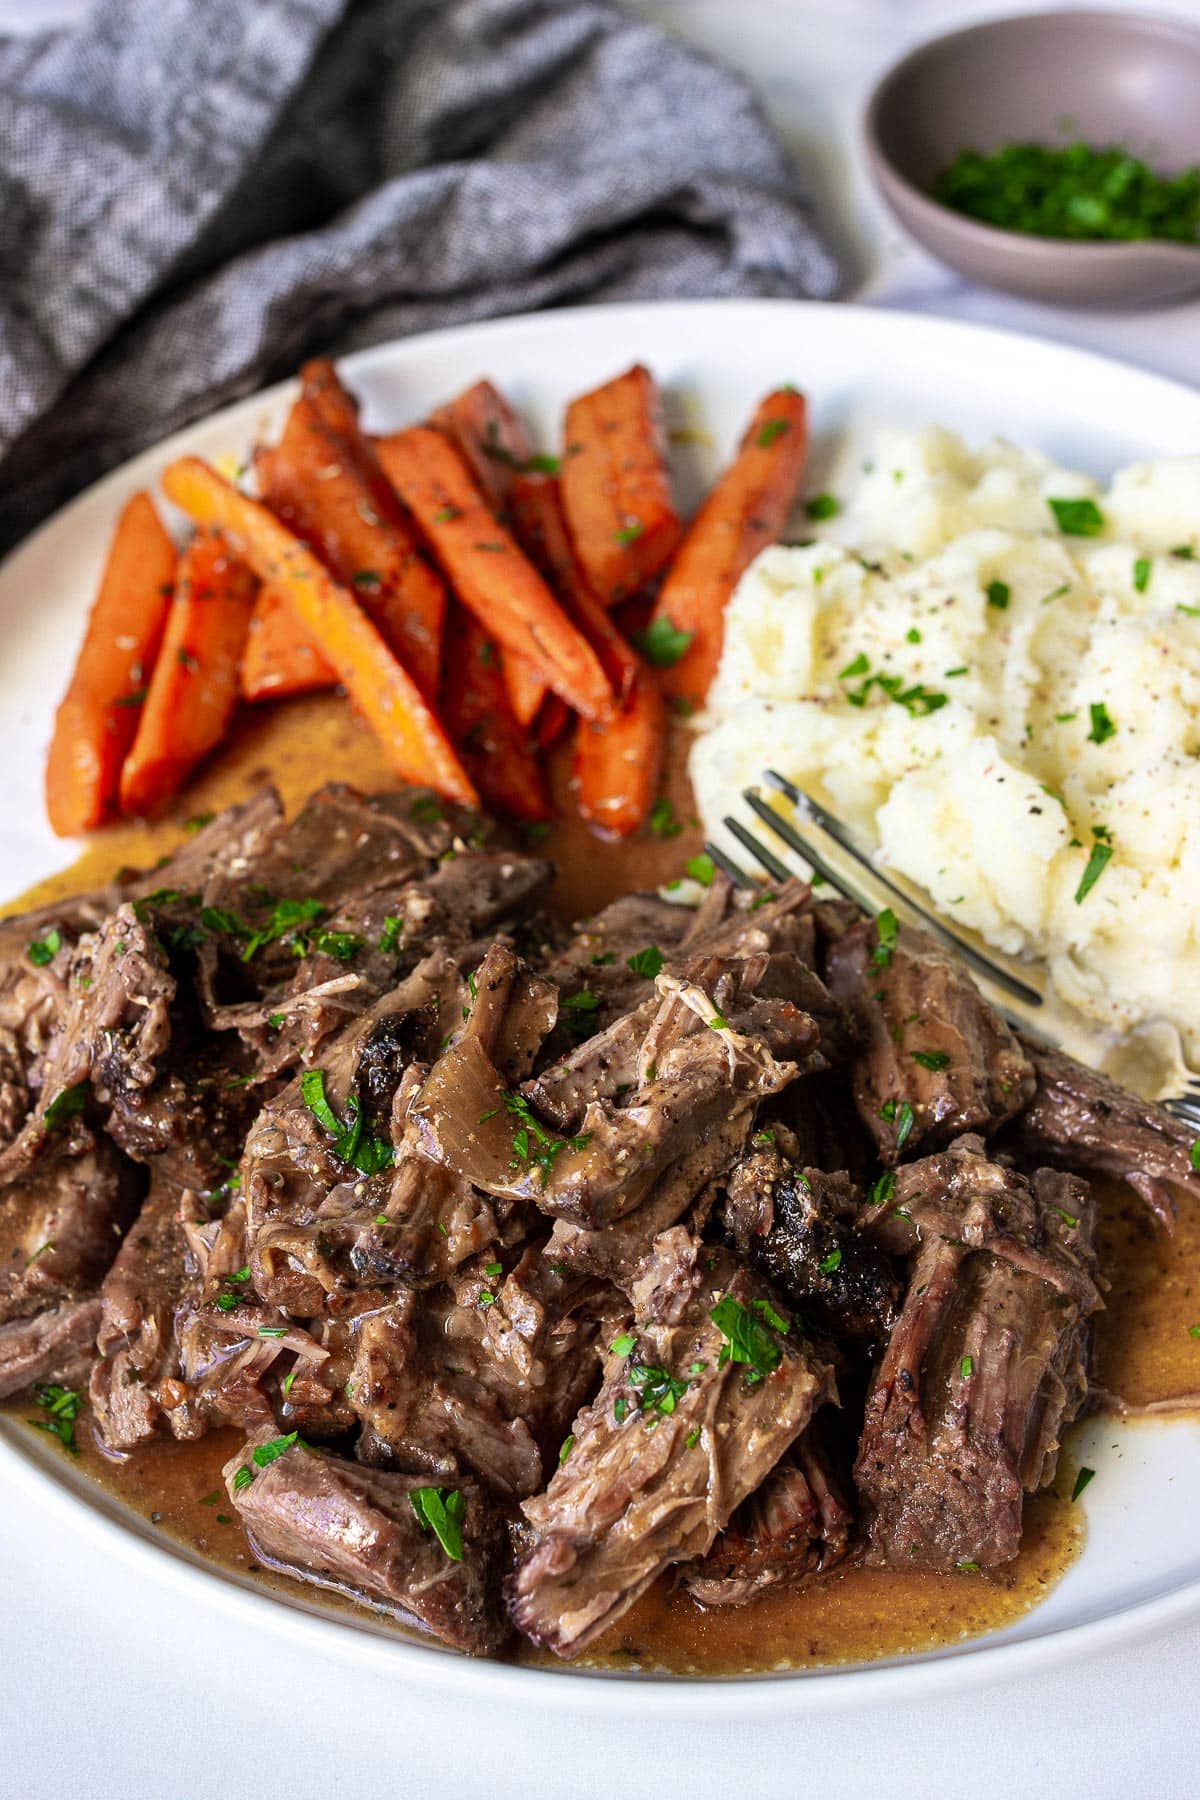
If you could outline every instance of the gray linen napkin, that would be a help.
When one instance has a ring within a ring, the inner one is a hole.
[[[0,43],[0,548],[12,542],[89,479],[186,422],[285,373],[314,350],[359,345],[444,324],[572,301],[707,294],[832,295],[837,264],[815,230],[795,172],[740,79],[602,0],[102,0],[81,28]]]

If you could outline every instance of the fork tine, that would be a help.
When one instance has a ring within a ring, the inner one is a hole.
[[[850,837],[842,823],[805,792],[773,770],[767,770],[764,778],[819,826],[909,917],[967,963],[973,971],[1025,1006],[1040,1008],[1044,1003],[1043,995],[993,956],[982,953],[881,871]],[[749,791],[743,795],[758,815],[795,850],[807,856],[802,836],[791,823]]]
[[[706,853],[737,887],[744,890],[754,888],[757,884],[753,877],[745,871],[724,851],[712,842],[706,842],[704,848]],[[757,854],[754,847],[748,844],[753,854]]]
[[[825,881],[840,895],[867,912],[873,910],[867,897],[826,862],[816,845],[801,839],[799,834],[790,829],[777,832],[792,850],[804,858],[816,875]],[[763,818],[772,830],[776,830],[780,817],[751,790],[746,790],[744,797],[755,813]],[[766,858],[771,858],[772,854],[742,826],[738,834],[747,847],[754,845],[753,853],[767,866]],[[724,822],[732,829],[736,829],[736,822],[728,817]]]
[[[1193,1130],[1200,1132],[1200,1102],[1181,1096],[1173,1096],[1160,1102],[1166,1111]]]
[[[727,816],[723,822],[727,828],[761,865],[774,880],[784,883],[791,878],[791,872],[776,855],[733,816]]]

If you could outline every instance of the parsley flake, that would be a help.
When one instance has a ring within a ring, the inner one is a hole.
[[[1047,503],[1053,513],[1059,529],[1064,535],[1085,536],[1090,537],[1100,535],[1105,527],[1104,517],[1095,501],[1090,498],[1047,498]]]
[[[694,639],[694,631],[677,629],[666,615],[656,614],[645,629],[633,634],[633,641],[650,663],[657,667],[673,667],[686,654]]]

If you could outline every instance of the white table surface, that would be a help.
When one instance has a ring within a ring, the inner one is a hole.
[[[62,1506],[6,1491],[0,1495],[0,1796],[20,1800],[128,1800],[313,1797],[337,1793],[458,1800],[462,1797],[654,1796],[658,1800],[826,1794],[837,1800],[869,1795],[998,1797],[1086,1794],[1093,1800],[1140,1791],[1168,1800],[1198,1793],[1200,1623],[1035,1677],[992,1682],[884,1711],[854,1704],[735,1727],[720,1718],[684,1726],[654,1721],[652,1696],[638,1726],[626,1730],[573,1711],[565,1699],[552,1712],[476,1705],[467,1713],[340,1659],[322,1665],[267,1628],[252,1637],[208,1605],[183,1606],[165,1587],[101,1558]],[[945,27],[1020,7],[969,0],[632,0],[633,8],[726,58],[754,80],[774,121],[813,169],[825,209],[838,216],[855,264],[856,295],[885,304],[993,323],[1089,346],[1191,381],[1200,381],[1200,302],[1152,313],[1092,314],[1053,310],[970,288],[905,241],[870,192],[855,147],[860,104],[876,74],[908,45]],[[0,31],[56,23],[81,13],[79,0],[0,0]],[[1200,0],[1155,0],[1156,9],[1200,19]]]

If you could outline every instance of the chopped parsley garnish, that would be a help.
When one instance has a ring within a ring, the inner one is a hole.
[[[960,1375],[965,1379],[972,1375],[974,1368],[974,1360],[972,1356],[968,1355],[964,1355],[961,1359],[960,1364]]]
[[[981,1565],[977,1560],[971,1559],[961,1559],[955,1565],[957,1570],[964,1573],[977,1572],[981,1572]]]
[[[929,1071],[938,1072],[949,1066],[950,1060],[949,1054],[944,1051],[931,1051],[913,1051],[913,1060]]]
[[[726,1030],[730,1029],[729,1022],[725,1016],[720,1013],[716,1013],[708,1021],[710,1028],[716,1030]]]
[[[62,1446],[74,1455],[77,1450],[75,1439],[75,1425],[83,1395],[78,1391],[55,1383],[35,1387],[34,1399],[46,1416],[41,1419],[32,1419],[27,1422],[59,1439]]]
[[[778,1338],[787,1332],[788,1324],[767,1300],[755,1298],[748,1307],[726,1293],[710,1311],[710,1318],[726,1339],[718,1359],[718,1368],[731,1361],[746,1364],[749,1371],[748,1380],[755,1383],[778,1367],[783,1355]]]
[[[114,704],[122,708],[138,708],[144,705],[149,690],[143,686],[117,698]]]
[[[257,1334],[261,1339],[280,1339],[286,1337],[288,1333],[288,1326],[259,1326]]]
[[[294,1429],[291,1433],[277,1437],[263,1444],[256,1445],[252,1452],[252,1460],[258,1468],[267,1468],[299,1442],[299,1432]]]
[[[627,1332],[618,1336],[610,1345],[610,1351],[619,1356],[626,1356],[630,1354],[636,1345],[636,1335]]]
[[[1077,1501],[1083,1492],[1094,1478],[1096,1472],[1091,1468],[1083,1465],[1079,1470],[1072,1491],[1071,1498],[1072,1502]]]
[[[44,939],[31,941],[28,945],[27,952],[29,959],[35,966],[42,967],[49,964],[62,946],[61,932],[53,928]]]
[[[640,1409],[644,1412],[651,1411],[670,1416],[676,1409],[677,1403],[687,1391],[688,1382],[675,1377],[662,1366],[639,1363],[630,1363],[627,1375],[628,1381],[638,1394]]]
[[[1071,142],[1010,141],[992,150],[961,150],[933,182],[933,197],[955,210],[989,225],[1034,236],[1074,240],[1172,240],[1194,245],[1200,225],[1200,174],[1193,168],[1164,174],[1120,143],[1096,146],[1078,138],[1076,120],[1063,119],[1058,127],[1073,134]]]
[[[284,1378],[282,1385],[282,1391],[285,1397],[289,1394],[298,1374],[298,1367],[293,1367]]]
[[[601,967],[615,965],[616,957],[614,952],[606,951],[592,956],[590,960],[592,966]]]
[[[558,1458],[558,1463],[559,1467],[563,1466],[570,1455],[575,1443],[575,1438],[574,1434],[570,1434],[564,1440],[560,1448]]]
[[[596,1012],[600,1004],[598,996],[591,990],[584,988],[563,1000],[562,1005],[564,1010],[586,1013]]]
[[[507,1091],[503,1096],[504,1108],[520,1122],[513,1136],[514,1159],[540,1169],[542,1188],[546,1186],[556,1160],[567,1149],[578,1152],[590,1141],[592,1133],[583,1133],[567,1139],[557,1137],[546,1129],[535,1116],[526,1097]]]
[[[907,642],[914,645],[919,644],[923,641],[922,634],[916,627],[910,627],[905,635]]]
[[[868,1191],[867,1198],[868,1205],[873,1207],[884,1204],[892,1198],[896,1184],[896,1176],[894,1171],[887,1171],[876,1179]]]
[[[213,811],[207,811],[192,817],[185,821],[184,826],[185,831],[192,834],[197,833],[213,821],[217,814]]]
[[[390,915],[385,918],[382,932],[379,941],[379,948],[382,953],[392,955],[398,954],[403,936],[403,921],[400,916]]]
[[[1096,536],[1101,534],[1105,527],[1105,520],[1095,501],[1090,498],[1048,498],[1047,503],[1053,513],[1060,531],[1067,535],[1086,536]]]
[[[59,1092],[47,1107],[44,1116],[44,1126],[47,1133],[55,1132],[69,1119],[82,1113],[85,1107],[89,1083],[83,1080]]]
[[[663,953],[656,945],[650,945],[627,958],[627,965],[634,974],[653,981],[663,968],[665,960]]]
[[[790,421],[786,419],[773,419],[765,422],[756,435],[756,445],[761,448],[769,448],[780,437],[790,430]]]
[[[479,1304],[486,1308],[495,1303],[495,1297],[494,1293],[486,1289],[481,1289],[478,1298]]]
[[[1074,900],[1077,905],[1082,903],[1100,878],[1112,857],[1114,850],[1106,828],[1093,826],[1093,843],[1087,864],[1074,895]]]
[[[672,667],[682,659],[693,642],[695,632],[676,628],[667,616],[659,614],[652,618],[646,629],[633,633],[633,641],[651,664],[657,667]]]
[[[877,687],[889,700],[904,707],[912,717],[925,717],[948,704],[948,695],[929,689],[919,682],[906,686],[903,676],[872,672],[867,657],[861,653],[839,673],[838,679],[843,682],[862,677],[856,688],[846,690],[845,697],[852,706],[865,707],[872,690]]]
[[[1088,734],[1088,741],[1099,745],[1116,735],[1117,728],[1103,702],[1089,704],[1091,727]]]
[[[241,1492],[251,1485],[254,1479],[254,1473],[247,1465],[243,1465],[236,1470],[232,1480],[234,1492]]]
[[[1065,1209],[1055,1206],[1050,1209],[1056,1213],[1063,1219],[1069,1229],[1076,1229],[1079,1225],[1080,1221],[1078,1217],[1069,1213]]]
[[[220,1490],[215,1490],[204,1496],[200,1497],[199,1504],[211,1507],[219,1504],[221,1498],[221,1494]]]
[[[896,1138],[896,1146],[897,1152],[902,1149],[913,1129],[914,1119],[913,1109],[908,1101],[904,1101],[897,1107],[896,1118],[897,1129]]]
[[[819,1272],[828,1274],[835,1272],[840,1268],[842,1261],[842,1252],[840,1248],[835,1246],[822,1260],[819,1265]]]
[[[301,1081],[301,1091],[304,1104],[317,1120],[334,1138],[333,1151],[339,1158],[365,1175],[374,1175],[391,1166],[394,1159],[394,1150],[391,1143],[373,1134],[367,1137],[358,1095],[351,1095],[347,1102],[347,1123],[339,1121],[326,1097],[324,1070],[316,1069],[305,1072]]]
[[[1133,584],[1136,591],[1144,594],[1149,583],[1152,571],[1152,561],[1147,558],[1137,558],[1133,566]]]
[[[805,506],[806,515],[813,520],[824,520],[835,516],[841,511],[841,505],[837,498],[828,492],[824,492],[807,499]]]
[[[466,1517],[466,1500],[460,1490],[441,1487],[427,1486],[411,1490],[409,1497],[412,1508],[422,1530],[433,1530],[448,1558],[459,1562],[463,1561],[463,1543],[462,1526]]]
[[[1007,609],[1010,603],[1011,591],[1009,584],[997,579],[988,583],[986,590],[987,604],[999,610]]]
[[[613,533],[613,541],[619,545],[625,546],[637,540],[644,533],[644,526],[641,521],[634,519]]]
[[[654,803],[649,816],[649,828],[655,837],[666,840],[681,834],[683,828],[682,823],[676,817],[671,801],[665,796],[660,796]]]
[[[1200,1172],[1200,1138],[1197,1138],[1192,1144],[1190,1149],[1189,1158],[1192,1169]]]
[[[758,1146],[773,1146],[776,1141],[776,1134],[774,1130],[769,1128],[764,1128],[755,1133],[752,1142]]]
[[[627,1399],[623,1396],[618,1396],[614,1403],[613,1413],[615,1422],[619,1424],[623,1424],[629,1412],[629,1405]]]
[[[685,867],[685,874],[707,888],[711,886],[715,878],[715,866],[712,857],[703,852],[687,860]]]
[[[688,1449],[694,1448],[699,1441],[701,1436],[701,1427],[697,1426],[693,1430],[689,1432],[685,1439],[685,1447]]]
[[[886,968],[890,965],[896,947],[898,926],[896,917],[892,909],[885,909],[877,915],[875,923],[876,927],[877,943],[871,954],[871,965],[875,968]]]
[[[411,802],[409,809],[409,815],[412,820],[422,823],[431,823],[441,821],[444,815],[441,801],[435,795],[420,795]]]

